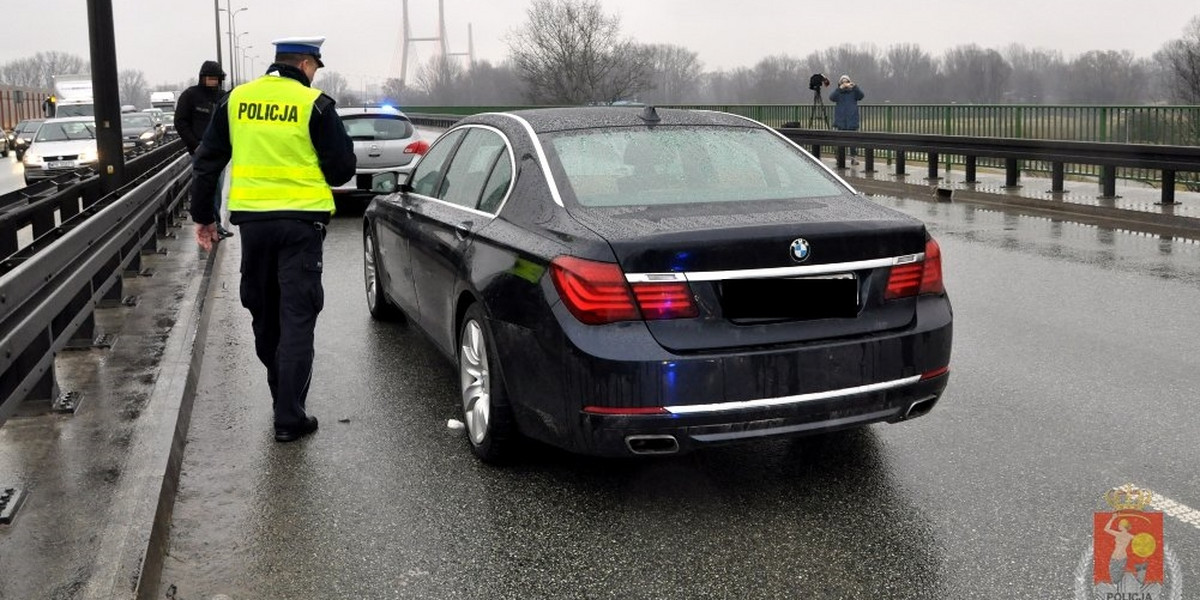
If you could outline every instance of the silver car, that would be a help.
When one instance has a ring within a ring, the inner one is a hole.
[[[372,107],[338,108],[337,111],[353,143],[357,161],[356,178],[334,189],[335,192],[344,193],[370,189],[370,174],[382,172],[396,172],[403,175],[411,171],[417,160],[428,149],[428,142],[422,139],[408,118],[400,111],[391,106]]]
[[[80,168],[95,165],[98,160],[98,155],[94,121],[93,116],[49,119],[43,122],[23,156],[24,176],[27,185],[35,181],[75,171]]]

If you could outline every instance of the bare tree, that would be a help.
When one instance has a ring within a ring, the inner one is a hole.
[[[945,77],[946,100],[982,103],[992,103],[1000,101],[1004,96],[1012,69],[999,53],[992,49],[984,49],[974,44],[956,46],[946,51],[941,62],[942,72]]]
[[[406,85],[400,78],[390,78],[385,81],[381,87],[381,96],[383,101],[399,104],[409,102]]]
[[[1039,48],[1029,49],[1019,44],[1010,44],[1002,54],[1012,68],[1009,87],[1008,99],[1019,102],[1044,103],[1057,103],[1064,102],[1067,95],[1065,80],[1068,68],[1060,51]]]
[[[598,0],[534,0],[527,12],[528,22],[510,37],[509,44],[512,59],[526,87],[526,95],[531,102],[546,104],[576,104],[607,101],[632,97],[649,87],[650,55],[642,47],[620,37],[619,17],[604,14]]]
[[[1141,102],[1146,96],[1148,89],[1145,83],[1147,78],[1148,68],[1134,57],[1131,51],[1092,51],[1084,53],[1071,62],[1068,80],[1069,87],[1068,100],[1073,102],[1099,104],[1128,103]]]
[[[705,103],[746,103],[751,102],[754,75],[752,71],[744,66],[729,72],[721,71],[705,74],[702,79],[698,96],[699,101]]]
[[[343,103],[343,98],[348,88],[348,83],[345,77],[336,71],[322,71],[313,83],[315,87],[339,103]]]
[[[1154,57],[1155,61],[1161,64],[1166,74],[1167,87],[1172,101],[1188,104],[1200,104],[1200,14],[1190,20],[1185,28],[1183,37],[1166,43]]]
[[[694,95],[701,80],[703,69],[697,53],[678,45],[661,44],[645,46],[650,56],[650,80],[653,90],[646,93],[643,99],[661,103],[682,103]]]
[[[458,102],[459,88],[464,77],[464,69],[457,59],[440,54],[432,57],[419,69],[416,79],[417,87],[423,90],[427,95],[430,102],[437,104],[454,104]]]
[[[145,107],[149,105],[148,86],[143,72],[139,70],[128,69],[119,71],[118,78],[118,88],[121,105],[132,105],[136,107]]]
[[[917,102],[929,97],[939,80],[939,75],[936,62],[932,56],[915,44],[898,44],[890,47],[885,51],[882,61],[882,79],[871,87],[876,91],[876,96],[898,102]]]
[[[514,105],[522,102],[522,86],[515,67],[508,62],[493,66],[489,61],[476,61],[466,73],[460,101],[473,105]]]
[[[0,82],[12,85],[52,89],[55,77],[68,74],[85,74],[90,72],[89,62],[78,56],[56,51],[39,52],[32,57],[14,60],[0,66]]]
[[[755,64],[751,71],[752,82],[749,89],[751,97],[739,100],[768,103],[797,103],[812,92],[806,91],[808,80],[813,70],[807,61],[785,54],[766,57]]]

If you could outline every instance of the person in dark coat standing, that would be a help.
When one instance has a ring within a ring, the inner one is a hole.
[[[215,108],[224,95],[221,87],[226,75],[219,63],[212,61],[204,61],[199,72],[199,82],[185,90],[177,100],[174,121],[176,131],[185,144],[189,154],[194,156],[211,121]],[[222,225],[220,217],[221,203],[221,185],[218,185],[214,198],[217,232],[220,239],[234,235]]]
[[[839,80],[838,87],[830,93],[829,100],[835,104],[834,115],[834,128],[838,130],[857,131],[860,126],[860,115],[858,103],[865,98],[864,92],[852,81],[848,75],[842,75]],[[850,147],[850,153],[852,157],[858,156],[856,147]],[[859,164],[856,159],[852,158],[852,164]]]

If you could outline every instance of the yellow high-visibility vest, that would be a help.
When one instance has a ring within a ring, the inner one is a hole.
[[[229,210],[254,212],[275,211],[320,211],[332,213],[335,207],[331,190],[324,178],[309,132],[309,123],[314,104],[321,92],[290,78],[268,75],[237,87],[231,92],[227,106],[232,154],[230,181]]]

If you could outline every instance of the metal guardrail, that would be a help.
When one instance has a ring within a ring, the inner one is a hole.
[[[410,113],[409,113],[405,113],[413,124],[434,127],[452,127],[458,120],[462,119],[465,115],[453,114]]]
[[[1007,185],[1014,188],[1018,183],[1023,161],[1036,161],[1049,164],[1052,175],[1052,192],[1062,192],[1066,164],[1098,165],[1101,170],[1100,180],[1104,197],[1115,197],[1115,183],[1118,167],[1155,170],[1162,173],[1162,203],[1174,204],[1175,180],[1177,172],[1200,172],[1200,147],[1159,145],[969,137],[964,136],[899,134],[783,128],[779,132],[798,143],[811,146],[813,153],[820,156],[822,146],[836,146],[838,167],[845,167],[845,151],[847,147],[865,147],[865,167],[867,171],[874,171],[875,150],[887,150],[898,175],[906,174],[906,161],[914,152],[923,155],[929,179],[937,179],[940,160],[947,155],[963,157],[966,168],[966,182],[976,182],[977,161],[980,157],[1003,159]]]
[[[187,192],[191,176],[189,159],[182,154],[182,142],[172,143],[129,162],[125,170],[131,182],[108,196],[99,196],[99,178],[94,176],[53,184],[55,192],[45,196],[45,189],[22,205],[8,204],[0,214],[0,234],[6,241],[16,230],[33,225],[35,241],[0,261],[0,424],[23,404],[45,400],[56,410],[73,410],[74,399],[60,395],[54,368],[55,354],[71,345],[94,346],[100,341],[95,334],[94,308],[122,304],[122,274],[141,272],[140,254],[157,250],[157,236],[166,234],[174,223],[176,213]]]

